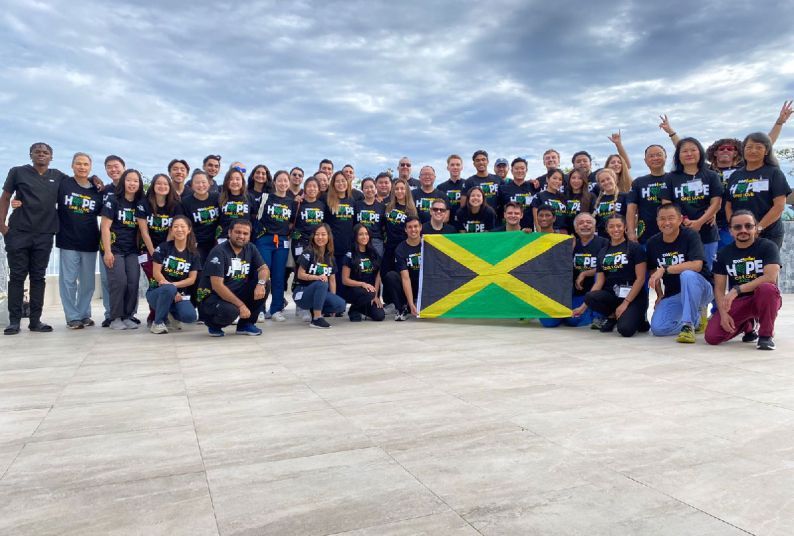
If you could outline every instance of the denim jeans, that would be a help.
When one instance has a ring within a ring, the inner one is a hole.
[[[268,312],[271,314],[280,311],[284,308],[284,294],[286,282],[286,267],[287,261],[290,251],[285,245],[288,238],[285,236],[279,236],[279,244],[277,248],[274,239],[274,235],[267,234],[255,240],[255,244],[263,259],[267,265],[270,272],[272,298]]]
[[[346,303],[344,299],[330,292],[329,285],[327,282],[317,280],[308,285],[299,287],[295,290],[294,297],[297,305],[303,309],[325,313],[340,313],[345,311]]]
[[[179,289],[173,285],[162,285],[149,289],[146,293],[146,299],[150,306],[155,312],[154,323],[159,324],[165,323],[170,312],[176,320],[185,323],[194,323],[197,319],[196,311],[188,297],[183,296],[179,302],[174,301],[176,295]]]
[[[680,281],[681,291],[675,295],[663,298],[655,308],[651,320],[651,332],[656,336],[665,336],[678,335],[685,322],[696,327],[700,319],[699,309],[705,306],[713,300],[713,292],[712,287],[706,279],[698,273],[690,270],[686,270],[680,274]]]
[[[95,287],[95,271],[97,252],[85,252],[65,249],[61,249],[59,265],[59,287],[60,297],[65,316],[67,322],[91,318],[91,303]]]

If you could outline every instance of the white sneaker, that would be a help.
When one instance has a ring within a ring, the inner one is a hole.
[[[138,329],[138,324],[133,321],[130,319],[123,319],[122,321],[126,327],[126,329]]]
[[[266,317],[264,312],[260,312],[257,319],[257,323],[261,323],[265,321]]]
[[[124,330],[128,329],[127,325],[126,324],[121,318],[116,318],[118,319],[113,320],[110,325],[110,329],[115,330]]]
[[[174,318],[172,314],[169,313],[167,320],[167,327],[171,328],[173,330],[181,330],[182,328],[182,323]]]
[[[309,322],[312,320],[310,311],[308,310],[302,310],[302,315],[301,317],[304,322]]]
[[[150,332],[154,334],[167,334],[168,330],[167,326],[163,323],[153,323],[151,327],[150,328]]]
[[[281,311],[279,311],[272,314],[271,319],[272,320],[276,322],[282,322],[286,321],[286,317],[284,315]]]

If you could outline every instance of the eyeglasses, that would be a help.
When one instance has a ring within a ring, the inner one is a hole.
[[[300,178],[303,178],[303,174],[297,172],[293,172],[295,173],[292,173],[292,176]]]
[[[411,164],[409,163],[401,163],[400,162],[399,167],[411,167]]]
[[[731,145],[722,145],[717,148],[717,151],[722,152],[734,152],[737,150],[735,146]]]
[[[444,208],[434,207],[430,209],[432,210],[430,211],[437,212],[445,212],[449,209]]]
[[[741,231],[742,229],[747,230],[752,230],[756,227],[756,223],[746,223],[744,224],[737,224],[731,225],[731,229],[735,231]]]
[[[244,174],[246,173],[246,168],[238,166],[234,166],[232,169]]]

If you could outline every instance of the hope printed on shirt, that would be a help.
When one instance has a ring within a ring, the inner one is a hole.
[[[433,202],[441,199],[433,197],[434,198],[421,198],[416,200],[415,203],[417,209],[423,212],[429,212],[431,208]]]
[[[530,205],[532,201],[534,196],[530,194],[518,193],[510,196],[509,201],[512,202],[517,203],[526,207]]]
[[[391,224],[395,224],[399,225],[404,224],[407,218],[406,212],[397,208],[393,208],[387,216],[387,221]]]
[[[373,210],[365,209],[358,212],[357,218],[358,222],[359,222],[366,226],[380,223],[380,213]]]
[[[267,206],[266,209],[268,215],[275,221],[284,222],[289,221],[292,215],[292,210],[288,205],[279,203],[274,203]]]
[[[555,216],[564,216],[567,212],[567,205],[560,201],[556,199],[546,199],[543,204],[551,209]]]
[[[581,210],[581,200],[577,199],[568,199],[566,208],[567,214],[574,215],[578,214]]]
[[[241,218],[249,214],[249,206],[247,202],[243,201],[228,201],[222,206],[222,211],[223,215],[228,217],[235,218]]]
[[[661,194],[666,185],[664,182],[656,182],[654,183],[649,183],[647,186],[640,189],[640,194],[642,198],[652,202],[661,202]]]
[[[169,255],[167,258],[163,259],[162,266],[162,272],[174,279],[183,279],[187,277],[191,269],[192,263],[185,258],[173,255]],[[156,250],[159,251],[159,246]]]
[[[306,261],[309,261],[309,265],[306,271],[308,275],[322,276],[320,275],[331,276],[333,273],[333,268],[329,264],[318,262],[316,261],[312,262],[312,257],[311,253],[306,253],[302,255]]]
[[[492,182],[485,182],[480,184],[480,187],[484,194],[486,198],[490,199],[494,197],[498,192],[499,184]]]
[[[734,278],[737,284],[743,284],[754,280],[763,275],[764,269],[763,259],[760,259],[753,256],[749,256],[739,259],[733,259],[732,264],[725,266],[727,274]]]
[[[745,199],[755,197],[756,194],[769,191],[769,180],[762,177],[756,178],[743,178],[739,180],[729,188],[731,196],[736,199]]]
[[[302,221],[308,224],[318,224],[323,223],[324,219],[324,210],[317,208],[307,207],[302,209],[300,214]]]
[[[78,194],[68,194],[64,196],[64,207],[70,212],[76,214],[89,214],[96,211],[96,201],[89,196]]]
[[[164,232],[168,230],[172,226],[173,217],[169,215],[151,214],[146,219],[148,228],[154,231],[159,231]]]
[[[347,221],[352,220],[355,214],[355,210],[353,206],[349,204],[345,203],[340,203],[335,211],[335,215],[338,220],[343,221]]]
[[[486,231],[484,222],[477,220],[467,220],[463,225],[465,232],[470,233],[478,233]]]
[[[191,213],[192,218],[194,223],[203,224],[209,224],[216,223],[219,217],[219,210],[217,206],[200,207]]]
[[[420,252],[416,253],[411,253],[406,259],[406,266],[411,270],[419,271],[421,264],[421,253]]]
[[[374,266],[371,259],[368,257],[361,257],[358,259],[357,268],[361,274],[370,274],[374,273]],[[346,255],[349,259],[353,259],[352,252],[347,252]]]
[[[597,256],[586,252],[581,253],[576,253],[573,259],[574,269],[578,272],[582,272],[587,271],[593,269],[597,267]]]
[[[674,187],[674,195],[676,199],[686,203],[693,203],[701,201],[709,195],[709,184],[704,184],[701,179],[695,179],[683,183],[679,186]]]
[[[447,199],[452,206],[460,206],[461,189],[451,189],[446,192]]]
[[[603,201],[598,204],[595,211],[597,216],[604,216],[614,214],[620,212],[622,209],[622,203],[619,201]]]
[[[229,280],[234,281],[238,281],[246,279],[250,272],[250,263],[244,259],[237,257],[232,257],[226,272],[225,277]]]
[[[683,253],[673,252],[664,252],[661,257],[657,257],[656,261],[658,267],[667,267],[679,264],[686,262],[685,260],[685,256]]]
[[[615,272],[620,270],[623,266],[627,265],[629,261],[627,253],[620,251],[605,254],[602,263],[602,271],[607,272]]]
[[[117,212],[117,221],[124,226],[127,227],[133,228],[137,226],[135,219],[135,210],[132,208],[120,208]]]

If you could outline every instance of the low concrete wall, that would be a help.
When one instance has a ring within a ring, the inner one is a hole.
[[[779,285],[782,293],[794,293],[794,221],[784,221],[785,235],[783,246],[781,252],[781,271],[779,279]]]

